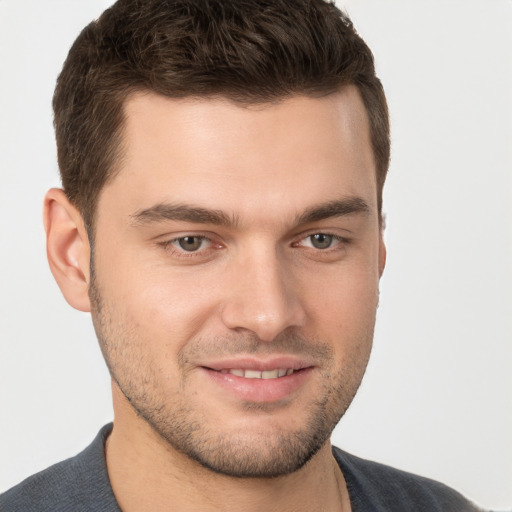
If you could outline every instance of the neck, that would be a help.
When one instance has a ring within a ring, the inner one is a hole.
[[[228,512],[274,511],[350,511],[350,501],[343,476],[332,454],[330,443],[326,443],[304,467],[294,473],[274,478],[235,478],[215,473],[173,449],[140,417],[128,419],[129,411],[119,414],[117,409],[113,430],[107,441],[106,454],[108,473],[115,496],[122,510],[126,512],[145,510],[159,511],[168,510],[171,504],[174,509],[182,511]]]

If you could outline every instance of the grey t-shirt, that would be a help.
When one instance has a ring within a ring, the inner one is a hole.
[[[26,479],[0,496],[0,512],[120,512],[109,481],[106,465],[104,449],[105,441],[112,429],[112,423],[102,428],[90,446],[76,456],[54,465]],[[333,453],[345,477],[350,497],[353,512],[441,512],[475,512],[479,509],[454,490],[438,482],[355,457],[337,448],[333,448]]]

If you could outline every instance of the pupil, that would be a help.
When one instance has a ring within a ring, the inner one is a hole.
[[[187,236],[189,237],[184,237],[179,240],[179,244],[181,248],[187,251],[192,251],[196,250],[200,247],[201,243],[201,239],[198,237]]]
[[[320,233],[312,236],[312,240],[314,247],[321,249],[323,249],[327,248],[331,245],[332,241],[332,235],[322,234],[324,233]]]

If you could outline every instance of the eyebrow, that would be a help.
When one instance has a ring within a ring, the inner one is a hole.
[[[231,217],[221,210],[209,209],[189,205],[179,204],[161,203],[138,212],[130,216],[134,225],[142,225],[166,221],[182,221],[203,224],[210,224],[229,227],[237,224],[237,217]]]
[[[235,215],[230,216],[222,210],[210,209],[183,204],[160,203],[149,208],[141,210],[130,216],[134,226],[138,226],[167,221],[181,221],[200,224],[209,224],[228,227],[235,227],[238,223],[238,219]],[[328,218],[346,216],[357,214],[369,214],[371,210],[366,201],[358,197],[349,197],[316,205],[306,210],[296,218],[296,225],[317,222]]]
[[[367,202],[361,198],[357,197],[350,197],[331,201],[312,207],[301,214],[297,220],[297,224],[305,224],[315,222],[329,218],[347,216],[357,214],[370,215],[371,209]]]

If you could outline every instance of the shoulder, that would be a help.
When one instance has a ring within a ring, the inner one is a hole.
[[[91,444],[79,454],[71,458],[56,464],[26,479],[0,496],[0,509],[4,512],[15,512],[19,511],[28,512],[57,512],[91,510],[119,511],[109,483],[104,454],[104,441],[111,430],[111,425],[107,425],[99,433]]]
[[[344,475],[354,511],[379,510],[402,511],[416,510],[434,512],[477,512],[479,508],[453,489],[439,482],[390,467],[383,464],[365,460],[333,447],[333,454],[339,465]]]

